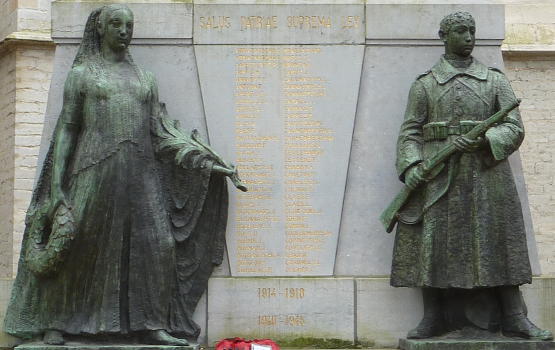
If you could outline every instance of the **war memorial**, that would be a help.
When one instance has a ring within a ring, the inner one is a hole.
[[[552,349],[553,297],[549,283],[531,279],[541,273],[519,148],[524,135],[517,99],[503,71],[504,5],[483,2],[439,3],[332,1],[244,1],[240,4],[203,0],[193,2],[106,4],[102,2],[52,2],[52,37],[56,47],[35,188],[28,216],[19,269],[4,326],[8,333],[35,341],[19,349],[79,349],[102,338],[93,348],[174,349],[209,345],[225,337],[270,338],[287,345],[302,340],[310,347],[331,339],[341,346],[417,349]],[[408,188],[422,205],[394,216],[396,231],[381,216],[396,195]],[[44,255],[49,235],[56,238],[56,256]],[[442,151],[448,145],[451,152],[431,167],[426,161]],[[478,133],[479,125],[497,112],[497,119]]]

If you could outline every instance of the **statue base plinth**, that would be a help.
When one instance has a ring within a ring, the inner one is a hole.
[[[199,350],[200,346],[197,344],[191,344],[188,346],[160,345],[129,344],[98,344],[70,342],[63,345],[48,345],[41,342],[34,343],[28,343],[17,346],[14,350]]]
[[[400,339],[399,345],[401,350],[555,350],[555,342],[551,341],[545,341],[523,340],[510,338],[485,340],[483,339],[466,339],[468,340],[454,339],[431,338],[429,339]]]

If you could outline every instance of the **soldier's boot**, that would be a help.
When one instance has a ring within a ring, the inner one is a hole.
[[[552,332],[548,330],[543,330],[538,327],[527,318],[525,305],[519,290],[518,286],[505,286],[499,288],[499,291],[502,307],[503,316],[502,321],[502,334],[509,337],[518,337],[527,339],[544,340],[552,340],[553,336]]]
[[[422,288],[424,315],[417,327],[408,332],[407,339],[423,339],[441,335],[446,332],[445,323],[442,311],[440,295],[440,290],[436,288]]]

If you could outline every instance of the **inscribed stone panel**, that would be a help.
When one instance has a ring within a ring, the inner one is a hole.
[[[359,84],[363,52],[362,45],[256,46],[212,45],[197,45],[195,47],[210,139],[225,159],[233,159],[239,167],[241,176],[249,188],[247,193],[230,192],[231,199],[228,226],[228,250],[232,276],[261,276],[333,275],[334,262]]]
[[[294,4],[232,5],[218,4],[214,5],[204,4],[199,5],[195,4],[194,25],[195,37],[194,44],[329,44],[333,43],[350,44],[364,42],[364,6],[351,4],[334,5],[328,4],[305,5]]]
[[[223,338],[238,336],[249,339],[272,338],[276,340],[283,339],[294,339],[299,337],[336,338],[348,341],[354,341],[354,284],[352,279],[342,278],[212,278],[209,283],[208,296],[208,340],[210,345]]]

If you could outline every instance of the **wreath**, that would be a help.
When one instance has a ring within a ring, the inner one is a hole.
[[[29,229],[29,236],[26,242],[26,252],[24,257],[27,268],[39,277],[46,277],[54,274],[59,271],[60,267],[67,256],[73,240],[75,236],[76,227],[74,217],[70,208],[64,204],[60,204],[51,218],[48,215],[50,204],[48,200],[44,204],[39,206],[30,212],[26,222]]]

